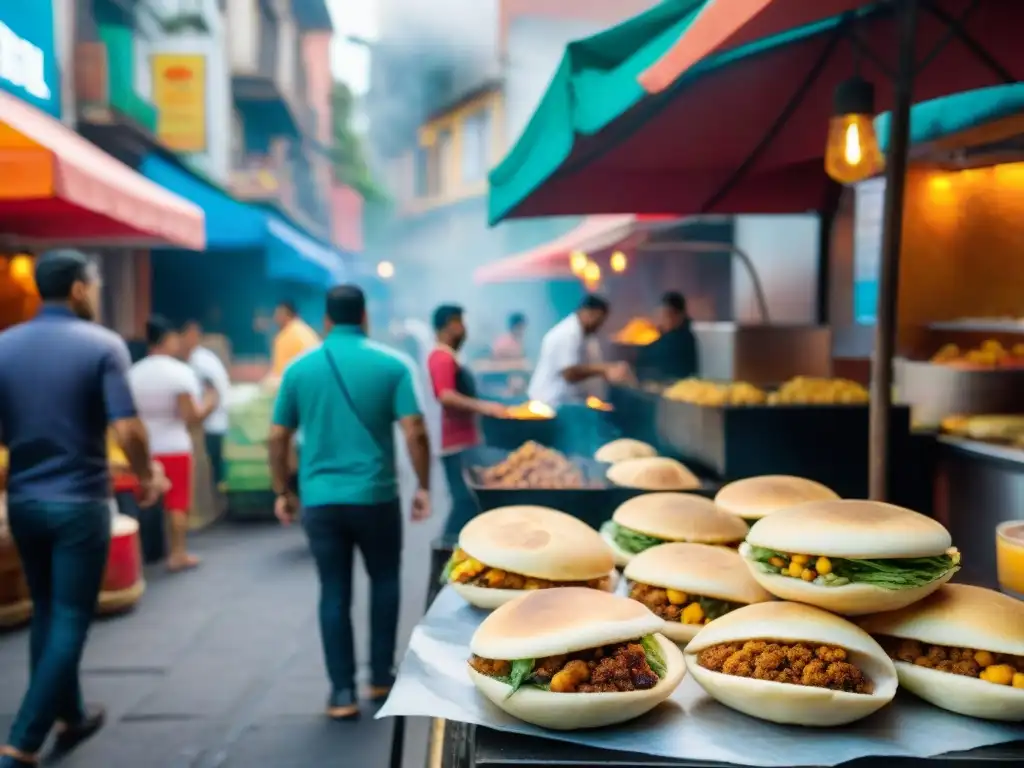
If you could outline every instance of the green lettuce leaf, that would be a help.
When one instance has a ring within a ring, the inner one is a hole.
[[[641,639],[641,643],[644,649],[646,658],[648,663],[651,668],[660,679],[664,679],[667,674],[667,666],[663,656],[661,648],[657,638],[653,635],[646,635]]]
[[[946,555],[932,557],[916,558],[900,558],[873,560],[850,559],[829,557],[833,572],[827,576],[819,576],[814,583],[824,586],[841,586],[851,583],[863,583],[886,589],[894,590],[924,586],[953,571],[959,570],[959,559]],[[756,562],[760,570],[767,573],[779,573],[780,569],[769,562],[773,557],[787,557],[782,553],[762,547],[751,546],[747,557]]]
[[[617,524],[609,520],[602,528],[620,548],[631,554],[637,554],[645,550],[664,543],[664,540],[649,536]]]
[[[706,619],[713,620],[717,619],[731,611],[737,609],[738,605],[730,602],[718,599],[705,597],[698,597],[698,602]]]
[[[452,572],[457,564],[454,553],[449,559],[443,569],[439,580],[442,585],[447,584],[451,579]]]
[[[512,688],[505,698],[511,697],[516,692],[528,681],[532,674],[535,663],[535,659],[519,659],[512,662],[510,674],[505,678],[505,682]]]

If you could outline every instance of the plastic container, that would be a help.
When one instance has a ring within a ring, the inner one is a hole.
[[[1018,599],[1024,600],[1024,520],[1012,520],[1000,524],[996,530],[996,549],[997,577],[999,585],[1002,591]]]

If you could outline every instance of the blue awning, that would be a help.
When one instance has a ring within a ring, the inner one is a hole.
[[[266,259],[268,276],[274,278],[333,286],[344,280],[347,272],[343,258],[338,251],[309,236],[288,222],[280,214],[267,214],[267,227],[268,235]]]
[[[153,152],[143,160],[138,169],[144,176],[200,206],[205,212],[207,251],[265,250],[267,277],[324,286],[335,285],[346,277],[345,260],[339,251],[309,235],[282,215],[266,208],[238,201],[215,183]]]
[[[206,226],[206,251],[240,250],[249,250],[263,248],[267,238],[266,215],[259,209],[236,200],[218,186],[156,154],[150,154],[143,159],[138,170],[149,179],[193,202],[204,210]]]

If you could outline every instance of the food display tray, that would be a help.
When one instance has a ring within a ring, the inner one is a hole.
[[[805,477],[825,484],[845,498],[865,498],[867,494],[869,447],[868,407],[864,405],[807,405],[706,407],[659,397],[654,416],[660,444],[683,460],[726,481],[767,474],[787,474]],[[891,455],[901,458],[892,464],[902,472],[904,461],[911,453],[910,412],[908,406],[893,406],[891,426]]]
[[[542,506],[559,510],[578,518],[597,529],[611,517],[616,508],[629,499],[646,492],[640,490],[610,485],[605,478],[608,465],[590,459],[569,457],[572,462],[583,474],[584,482],[592,483],[596,486],[578,489],[508,488],[496,488],[483,485],[479,475],[479,468],[493,466],[508,458],[511,452],[488,446],[468,450],[463,455],[463,473],[469,488],[476,498],[482,512],[506,506],[527,505]],[[692,492],[710,498],[714,496],[721,484],[708,481]]]
[[[620,431],[613,419],[613,413],[591,409],[584,405],[570,404],[560,407],[555,418],[543,420],[483,418],[481,423],[485,445],[512,451],[530,440],[569,454],[584,455],[593,455],[601,446],[620,435]]]

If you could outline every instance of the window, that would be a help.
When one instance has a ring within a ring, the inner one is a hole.
[[[436,170],[434,176],[434,183],[433,194],[444,194],[452,191],[455,185],[455,181],[452,174],[455,159],[453,154],[454,148],[452,132],[448,129],[438,132],[435,148],[435,153]]]
[[[415,151],[414,190],[414,194],[416,198],[424,198],[430,196],[430,166],[431,148],[425,147],[418,147]]]
[[[463,183],[475,183],[484,179],[490,164],[490,148],[491,114],[489,109],[485,107],[465,118],[462,129],[461,164],[461,175]]]

